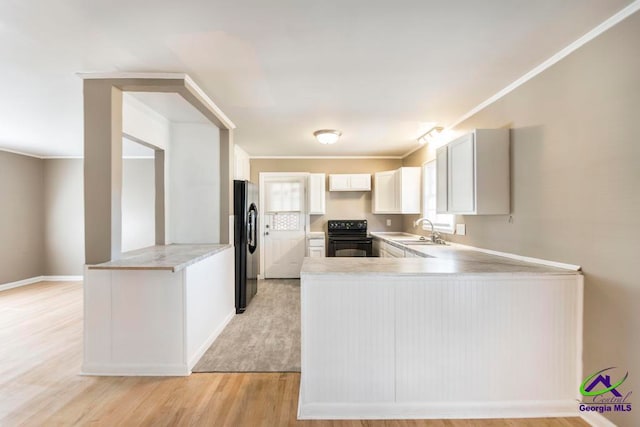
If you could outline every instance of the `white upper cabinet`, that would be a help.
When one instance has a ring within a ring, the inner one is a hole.
[[[478,129],[473,132],[460,137],[437,150],[436,155],[437,176],[436,205],[438,213],[478,215],[495,214],[509,214],[510,210],[509,139],[509,129]]]
[[[329,174],[330,187],[330,191],[371,191],[371,174]]]
[[[415,214],[420,213],[420,167],[402,167],[396,170],[379,172],[375,173],[374,182],[373,206],[372,213]]]
[[[236,145],[234,147],[234,172],[233,170],[234,179],[241,180],[250,180],[250,158],[248,154],[243,149]]]
[[[308,178],[308,204],[309,214],[314,215],[324,215],[326,210],[325,197],[325,187],[326,175],[323,173],[311,173]]]

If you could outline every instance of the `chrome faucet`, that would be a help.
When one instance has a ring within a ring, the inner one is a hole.
[[[413,223],[414,228],[417,228],[420,223],[423,222],[427,222],[430,224],[431,230],[431,235],[435,234],[434,233],[434,226],[432,222],[428,218],[424,217],[418,219]]]
[[[414,221],[414,228],[418,227],[418,226],[422,221],[422,223],[426,222],[429,223],[431,230],[429,238],[430,241],[435,244],[445,244],[445,242],[440,233],[434,231],[434,224],[427,218],[425,216]]]

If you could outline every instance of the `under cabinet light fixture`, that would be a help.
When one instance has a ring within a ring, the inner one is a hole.
[[[444,129],[443,127],[439,126],[434,126],[429,130],[418,138],[417,140],[419,144],[423,145],[433,138],[437,136],[436,135],[441,133]]]
[[[323,129],[314,132],[313,134],[316,138],[321,144],[333,144],[337,142],[342,133],[340,131],[331,129]]]

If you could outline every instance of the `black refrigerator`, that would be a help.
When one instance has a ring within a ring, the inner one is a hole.
[[[235,293],[236,313],[243,313],[253,297],[257,292],[257,278],[259,261],[257,249],[258,243],[258,189],[256,185],[246,180],[234,180],[234,212],[235,220],[234,235],[235,257]]]

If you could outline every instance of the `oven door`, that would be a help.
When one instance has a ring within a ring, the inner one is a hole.
[[[371,239],[338,239],[330,238],[328,244],[328,257],[372,257],[372,243]]]

